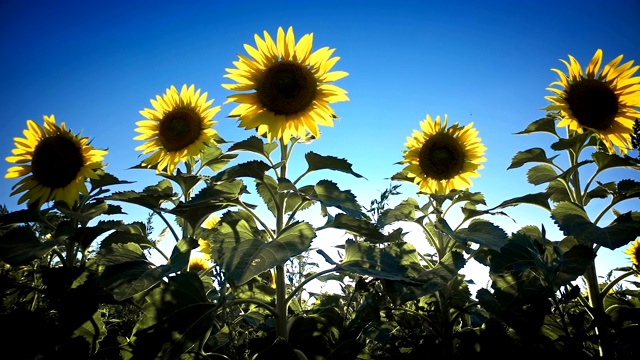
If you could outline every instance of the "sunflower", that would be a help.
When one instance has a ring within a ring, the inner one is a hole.
[[[133,139],[147,141],[142,145],[138,146],[135,150],[142,150],[142,155],[153,153],[142,161],[142,165],[147,167],[156,166],[157,173],[165,170],[172,174],[180,162],[190,157],[197,157],[204,150],[207,143],[214,142],[213,137],[217,132],[211,127],[218,122],[212,119],[221,107],[210,107],[214,99],[207,101],[207,92],[200,95],[200,88],[196,92],[193,86],[183,85],[179,94],[175,87],[171,86],[162,97],[157,95],[155,100],[151,100],[154,109],[146,108],[139,113],[147,119],[136,122],[138,135]]]
[[[287,144],[291,137],[306,139],[308,132],[317,138],[321,135],[318,126],[333,126],[333,119],[338,119],[329,104],[342,101],[348,101],[347,92],[331,83],[348,75],[345,71],[329,71],[340,58],[331,57],[335,49],[324,47],[312,53],[313,33],[304,35],[296,44],[292,27],[288,28],[287,35],[280,26],[275,42],[265,30],[263,39],[256,34],[254,38],[257,45],[257,49],[247,44],[244,47],[250,57],[238,55],[240,60],[233,62],[236,68],[227,68],[224,76],[238,83],[235,84],[222,84],[225,89],[242,92],[253,90],[253,92],[235,94],[227,97],[227,102],[235,102],[239,104],[228,116],[239,118],[240,126],[246,129],[256,129],[258,135],[266,135],[269,141],[277,139]]]
[[[640,66],[633,66],[633,61],[620,65],[623,55],[619,56],[610,62],[600,71],[600,66],[602,62],[602,50],[598,49],[583,74],[581,66],[575,58],[569,55],[570,64],[564,60],[560,60],[568,67],[568,75],[557,69],[551,69],[560,76],[560,80],[550,84],[550,86],[559,85],[561,89],[550,87],[546,89],[556,94],[545,98],[553,103],[545,109],[560,111],[562,119],[556,126],[561,127],[566,127],[570,130],[577,131],[591,130],[597,134],[610,153],[615,153],[615,145],[621,154],[626,154],[631,147],[631,136],[633,132],[634,120],[640,117],[640,113],[637,109],[640,105],[640,77],[632,77]]]
[[[483,156],[486,149],[478,135],[478,131],[473,127],[473,123],[463,127],[457,123],[447,128],[448,116],[444,115],[444,123],[438,115],[434,121],[428,114],[425,120],[420,122],[420,130],[414,130],[411,137],[407,137],[406,148],[403,152],[405,158],[399,163],[408,165],[402,170],[409,178],[413,178],[413,182],[418,185],[420,192],[434,194],[446,194],[452,190],[467,190],[472,184],[470,178],[480,176],[476,171],[484,167],[479,163],[487,160]]]
[[[56,124],[55,116],[44,116],[44,128],[31,120],[27,120],[27,129],[23,131],[25,138],[14,138],[16,148],[12,150],[13,155],[6,158],[9,163],[20,164],[9,168],[4,178],[13,178],[24,177],[13,186],[11,196],[24,192],[17,203],[21,204],[26,201],[28,205],[35,204],[39,206],[48,201],[62,201],[71,206],[79,199],[80,194],[89,194],[85,182],[87,178],[98,178],[97,171],[104,167],[102,162],[107,151],[94,149],[89,143],[89,139],[73,133],[67,129],[65,123]]]
[[[201,252],[197,250],[193,250],[190,255],[188,267],[188,272],[199,272],[208,269],[211,265],[210,257],[208,255]]]
[[[635,267],[640,268],[640,238],[638,238],[623,252],[631,257],[630,258],[630,259],[632,263]]]

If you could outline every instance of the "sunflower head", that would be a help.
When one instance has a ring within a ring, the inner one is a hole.
[[[479,176],[477,170],[484,168],[480,163],[487,160],[483,157],[486,149],[478,135],[478,131],[473,127],[473,123],[463,127],[456,123],[447,128],[448,116],[444,115],[444,122],[438,115],[434,121],[429,115],[420,124],[420,130],[414,130],[411,137],[407,137],[406,148],[401,164],[408,164],[402,171],[419,187],[419,192],[431,194],[446,194],[452,190],[467,190],[472,184],[470,178]]]
[[[545,98],[553,104],[545,109],[560,111],[562,118],[557,127],[566,127],[571,131],[579,131],[590,130],[594,132],[606,147],[610,153],[615,153],[617,147],[621,154],[626,154],[631,147],[631,137],[633,133],[634,119],[640,117],[640,77],[633,76],[640,66],[633,66],[633,61],[619,65],[624,55],[619,56],[600,69],[602,61],[602,50],[598,49],[583,73],[578,61],[569,54],[569,62],[561,60],[567,67],[568,75],[557,69],[551,69],[558,74],[560,79],[552,84],[546,89],[556,94]],[[557,88],[551,86],[560,86]]]
[[[150,101],[154,109],[146,108],[139,113],[146,119],[137,122],[136,132],[141,133],[133,139],[145,141],[143,145],[136,147],[136,151],[142,151],[142,155],[151,154],[142,161],[142,166],[155,167],[158,173],[166,169],[166,172],[172,174],[179,163],[190,157],[198,157],[205,148],[206,144],[214,142],[213,137],[217,132],[211,127],[218,122],[212,119],[221,107],[211,107],[213,100],[207,100],[207,93],[200,94],[200,88],[196,91],[193,85],[189,86],[183,85],[180,92],[173,86],[165,91],[164,95]]]
[[[207,269],[211,266],[211,263],[209,255],[201,252],[197,250],[193,250],[191,253],[187,270],[190,272],[199,272],[203,271]]]
[[[640,238],[638,238],[623,252],[628,255],[629,255],[630,259],[630,260],[635,267],[640,269]]]
[[[258,135],[266,136],[269,141],[280,140],[287,144],[291,138],[306,138],[308,132],[317,138],[321,135],[318,126],[333,126],[333,119],[338,118],[329,104],[342,101],[348,101],[347,92],[331,83],[348,75],[345,71],[330,71],[340,57],[331,57],[335,50],[325,47],[312,52],[313,34],[306,34],[296,43],[292,27],[285,33],[280,26],[275,40],[264,30],[264,39],[255,34],[256,48],[246,43],[244,47],[249,56],[239,55],[239,60],[234,62],[235,68],[228,68],[225,77],[237,82],[233,84],[222,84],[225,89],[242,92],[228,96],[227,102],[235,102],[239,104],[228,116],[239,118],[240,126],[246,129],[256,129]]]
[[[19,198],[18,204],[27,201],[27,205],[36,204],[39,208],[45,201],[62,201],[71,206],[78,200],[81,193],[87,195],[88,191],[85,183],[88,178],[98,178],[97,172],[104,167],[102,162],[107,151],[94,149],[89,143],[89,139],[73,133],[67,129],[65,123],[56,124],[55,116],[44,116],[44,128],[31,120],[27,120],[27,129],[23,131],[24,138],[14,138],[16,148],[11,151],[13,155],[6,158],[9,163],[19,164],[8,169],[5,178],[23,178],[13,186],[12,196],[19,193],[25,193]]]

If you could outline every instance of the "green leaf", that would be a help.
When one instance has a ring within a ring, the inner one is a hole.
[[[559,151],[571,149],[575,150],[576,149],[583,146],[592,136],[594,134],[590,131],[586,131],[583,133],[577,133],[573,135],[566,139],[564,138],[559,138],[559,140],[551,145],[551,148],[554,150]]]
[[[9,225],[15,224],[36,223],[41,223],[46,222],[45,215],[46,217],[46,212],[42,212],[38,209],[34,207],[27,207],[29,208],[3,214],[0,214],[0,228]]]
[[[37,237],[32,228],[28,226],[16,226],[0,233],[0,259],[8,264],[12,266],[18,266],[25,265],[36,259],[40,258],[46,254],[60,243],[59,239],[55,237],[53,239],[41,242]]]
[[[101,311],[96,311],[91,319],[87,321],[75,330],[71,336],[71,338],[81,338],[85,340],[89,345],[90,343],[91,353],[95,353],[99,348],[100,341],[107,335],[107,330],[104,323],[102,319]]]
[[[210,214],[223,209],[237,205],[239,197],[243,194],[247,193],[244,183],[240,180],[234,180],[215,183],[210,183],[186,202],[180,202],[172,209],[167,212],[178,216],[186,221],[193,228],[197,228]]]
[[[319,202],[326,207],[334,207],[339,209],[351,216],[357,218],[362,218],[364,215],[359,204],[356,200],[355,196],[349,190],[341,191],[334,182],[327,180],[321,180],[314,186],[306,186],[300,189],[301,192],[311,199]]]
[[[147,301],[143,308],[144,314],[137,323],[130,341],[126,346],[132,354],[134,359],[182,359],[185,352],[194,349],[207,339],[210,331],[214,328],[215,312],[219,305],[209,302],[206,296],[204,287],[199,277],[193,273],[182,273],[168,278],[166,284],[153,290],[146,298]]]
[[[466,264],[463,254],[457,251],[451,251],[438,261],[435,267],[428,269],[423,269],[418,278],[419,284],[411,283],[413,282],[395,281],[387,280],[383,281],[384,292],[389,296],[396,305],[400,305],[410,301],[416,300],[427,295],[433,294],[446,286],[459,277],[459,272]]]
[[[529,124],[526,129],[520,132],[516,133],[518,135],[535,133],[536,132],[545,132],[553,135],[556,137],[558,137],[556,130],[555,121],[560,119],[557,113],[547,113],[544,118],[539,119]]]
[[[83,251],[88,249],[95,240],[100,236],[105,233],[113,230],[121,224],[119,221],[101,221],[95,226],[89,226],[76,228],[72,235],[69,238],[69,240],[80,245]]]
[[[97,170],[98,179],[91,178],[89,179],[91,187],[90,192],[92,192],[100,188],[106,187],[114,185],[130,184],[134,182],[121,180],[113,175],[102,170]]]
[[[135,243],[142,247],[150,248],[154,245],[148,240],[146,227],[144,223],[138,221],[128,224],[121,224],[114,227],[115,231],[106,236],[100,243],[100,248],[105,248],[110,246],[113,244],[118,244]]]
[[[562,258],[556,269],[554,284],[558,287],[568,285],[584,274],[587,268],[592,265],[596,255],[591,246],[580,244],[576,244],[562,254]]]
[[[264,143],[261,139],[256,136],[252,136],[247,139],[233,144],[229,149],[228,152],[237,151],[244,151],[253,152],[257,154],[261,155],[266,158],[269,158],[271,153],[278,147],[277,143],[273,142],[268,143]]]
[[[339,229],[347,231],[347,232],[363,238],[367,242],[377,244],[379,244],[387,241],[386,236],[372,223],[361,218],[355,218],[346,214],[339,213],[334,217],[330,217],[326,224],[317,229],[320,230],[330,228]]]
[[[572,198],[566,185],[568,183],[563,179],[559,178],[551,181],[547,186],[547,192],[549,195],[549,199],[555,203],[566,201],[571,201]]]
[[[628,156],[622,157],[616,154],[611,154],[603,152],[597,151],[592,154],[592,158],[597,166],[598,168],[598,172],[601,172],[605,170],[614,168],[619,167],[632,168],[630,169],[640,170],[640,162],[636,159],[632,158]]]
[[[545,153],[544,149],[536,147],[525,151],[520,151],[512,158],[510,166],[506,169],[511,169],[518,168],[522,166],[527,163],[534,162],[553,164],[553,161],[558,155],[548,158]]]
[[[231,154],[225,153],[217,146],[211,143],[208,143],[203,152],[200,153],[200,160],[203,167],[207,167],[214,172],[218,171],[225,167],[228,163],[238,156],[235,154]]]
[[[636,212],[628,212],[617,217],[611,224],[604,228],[600,228],[591,221],[584,209],[570,202],[564,202],[558,204],[552,211],[552,217],[565,236],[572,236],[580,241],[592,244],[597,244],[613,250],[625,245],[634,240],[640,235],[640,213]]]
[[[403,201],[394,208],[392,209],[385,209],[381,214],[377,220],[377,225],[381,228],[398,221],[409,221],[414,222],[416,215],[415,209],[419,207],[418,203],[414,198],[410,198]]]
[[[345,257],[339,267],[344,270],[365,276],[370,276],[381,279],[394,280],[398,280],[415,283],[421,283],[418,279],[422,271],[416,249],[411,244],[404,242],[396,242],[387,244],[384,248],[380,248],[374,245],[363,242],[356,242],[352,240],[347,240],[345,247]]]
[[[185,237],[187,238],[180,239],[174,247],[170,256],[169,263],[171,268],[170,272],[177,272],[182,271],[186,269],[189,262],[191,251],[192,250],[198,247],[198,240],[190,237]]]
[[[585,205],[587,205],[592,199],[597,198],[603,199],[614,195],[616,191],[616,183],[614,182],[603,183],[597,182],[598,186],[588,191],[585,197]]]
[[[531,168],[527,171],[527,179],[529,183],[535,185],[539,185],[544,183],[549,182],[559,177],[554,168],[546,164],[541,164],[543,165],[538,165]]]
[[[162,172],[159,175],[165,178],[173,181],[179,185],[183,192],[189,193],[195,186],[207,179],[207,177],[185,173],[184,173],[178,168],[175,175]]]
[[[100,267],[100,273],[98,277],[98,281],[102,286],[113,294],[115,299],[119,301],[127,299],[148,289],[157,284],[165,277],[170,274],[170,267],[167,265],[162,265],[157,267],[145,257],[141,248],[137,244],[130,243],[126,244],[114,244],[108,247],[101,249],[98,254],[98,263]]]
[[[463,245],[467,245],[469,241],[494,250],[498,250],[504,246],[508,241],[508,236],[501,228],[488,221],[477,219],[472,221],[467,228],[457,230],[454,232],[443,218],[439,218],[435,224],[436,229],[441,231]]]
[[[317,154],[313,152],[307,152],[305,156],[308,166],[307,172],[310,172],[318,170],[326,169],[338,171],[350,174],[358,178],[362,178],[363,176],[357,173],[352,170],[352,166],[347,160],[339,158],[332,156],[325,156]]]
[[[235,237],[217,237],[213,239],[216,249],[212,254],[212,258],[225,269],[225,274],[235,286],[242,285],[255,276],[278,265],[282,265],[292,257],[300,254],[309,248],[312,240],[315,236],[315,232],[312,226],[305,222],[296,222],[283,229],[276,239],[265,243],[262,239],[252,237],[253,231],[243,219],[231,228]]]
[[[277,210],[276,203],[276,199],[274,198],[278,193],[278,185],[275,179],[269,175],[265,175],[261,181],[256,181],[256,191],[260,196],[270,212],[275,216]]]
[[[612,200],[613,204],[629,199],[636,198],[640,197],[640,182],[633,180],[625,179],[617,183],[617,188],[614,196]]]
[[[266,163],[262,161],[256,160],[246,162],[232,166],[226,169],[221,171],[212,178],[212,180],[217,182],[235,179],[243,177],[247,177],[262,180],[266,172],[272,168],[271,166]]]
[[[56,202],[56,207],[64,214],[70,218],[78,221],[82,223],[82,224],[86,224],[97,217],[104,214],[109,210],[109,206],[104,200],[100,199],[95,200],[90,202],[83,205],[79,211],[72,210],[66,203],[62,202]]]
[[[176,195],[173,190],[170,180],[163,179],[156,186],[147,186],[142,192],[130,191],[117,192],[109,196],[104,197],[105,200],[120,201],[138,205],[154,211],[159,211],[161,206],[165,202],[171,202]]]
[[[550,195],[546,192],[539,192],[541,193],[528,194],[523,196],[510,199],[504,201],[497,206],[491,209],[492,210],[500,209],[513,206],[524,204],[536,205],[548,210],[551,210],[548,200]]]

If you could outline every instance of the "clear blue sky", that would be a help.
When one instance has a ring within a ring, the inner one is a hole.
[[[342,189],[350,188],[365,206],[390,184],[388,178],[401,169],[399,164],[406,139],[426,115],[448,114],[451,122],[474,123],[487,149],[485,167],[471,190],[485,193],[489,207],[511,197],[544,190],[526,183],[525,168],[507,171],[512,156],[518,151],[537,146],[547,148],[552,138],[544,135],[516,136],[531,121],[544,116],[546,87],[558,77],[549,68],[565,68],[559,60],[572,53],[585,67],[598,47],[603,49],[605,63],[623,53],[626,60],[640,61],[640,0],[550,1],[343,1],[44,1],[0,0],[0,97],[2,101],[0,128],[0,156],[10,156],[14,136],[20,136],[28,118],[42,124],[42,115],[55,114],[57,120],[93,139],[94,147],[109,149],[107,170],[122,179],[135,181],[139,187],[157,183],[153,171],[126,170],[139,162],[135,149],[135,122],[141,119],[140,110],[151,105],[148,101],[172,85],[194,84],[215,99],[214,105],[222,105],[229,92],[221,87],[226,68],[231,67],[246,42],[254,46],[253,35],[266,30],[274,36],[278,27],[293,26],[297,38],[308,32],[314,32],[314,49],[327,46],[337,49],[334,55],[342,58],[334,68],[351,74],[336,84],[348,91],[351,101],[333,106],[341,120],[332,128],[322,128],[322,139],[297,151],[301,163],[306,150],[348,159],[367,180],[332,173],[319,175],[336,180]],[[216,117],[218,132],[229,141],[240,141],[254,133],[237,128],[237,120],[225,118],[235,105],[227,104]],[[521,207],[509,212],[517,221],[508,231],[530,224],[554,227],[547,214],[532,207]],[[15,180],[0,179],[0,203],[17,210],[17,197],[8,197]],[[404,184],[398,201],[415,194],[416,188]],[[602,253],[601,260],[614,259],[613,254]],[[620,210],[640,209],[638,202]],[[637,176],[623,171],[622,176]]]

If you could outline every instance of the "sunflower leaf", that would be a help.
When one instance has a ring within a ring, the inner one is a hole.
[[[640,198],[640,182],[634,180],[626,179],[617,183],[615,195],[611,203],[618,203],[625,200],[633,198]]]
[[[234,285],[242,285],[255,276],[278,265],[282,265],[292,257],[300,254],[310,247],[312,239],[316,236],[313,227],[305,222],[296,222],[284,228],[275,240],[265,242],[261,239],[249,236],[252,232],[245,221],[241,221],[232,226],[236,228],[240,226],[244,228],[234,232],[235,236],[217,237],[213,240],[217,250],[211,254],[215,261],[222,266],[226,275]]]
[[[619,167],[624,167],[633,169],[640,170],[640,162],[636,159],[632,158],[628,156],[622,157],[616,154],[611,154],[603,152],[597,151],[592,154],[592,158],[598,167],[598,173],[608,169]]]
[[[226,169],[221,171],[212,178],[213,181],[222,181],[246,177],[262,180],[266,172],[271,169],[271,166],[266,163],[262,161],[256,160],[246,162],[232,166]]]
[[[506,169],[511,169],[518,168],[522,166],[527,163],[534,162],[553,164],[553,160],[559,155],[556,155],[550,158],[547,157],[544,149],[540,148],[532,148],[524,151],[520,151],[512,158],[510,166]]]
[[[378,244],[386,242],[386,236],[372,223],[361,218],[356,218],[345,214],[339,213],[334,217],[330,217],[326,224],[317,229],[320,230],[330,228],[343,230],[347,232],[363,238],[367,243]]]
[[[475,243],[493,250],[498,250],[508,242],[508,235],[499,227],[486,220],[473,220],[467,228],[453,231],[445,220],[440,217],[435,224],[436,229],[443,232],[459,243],[465,245],[469,242]]]
[[[559,177],[554,168],[546,164],[541,164],[543,165],[538,165],[531,168],[527,171],[527,179],[529,183],[535,185],[539,185],[544,183],[549,182]]]
[[[171,202],[176,195],[173,190],[170,180],[163,179],[156,186],[147,186],[142,192],[130,191],[116,192],[109,196],[103,197],[104,200],[120,201],[135,204],[149,209],[154,211],[158,211],[162,203],[167,202]]]
[[[256,181],[256,190],[264,202],[270,212],[275,216],[277,211],[276,202],[274,195],[277,194],[277,183],[275,179],[269,175],[265,175],[261,181]]]
[[[27,264],[34,260],[42,257],[52,249],[57,246],[60,242],[57,237],[46,241],[40,241],[30,226],[16,226],[0,233],[0,259],[8,264],[12,266],[19,266]]]
[[[398,221],[415,221],[416,213],[415,211],[418,206],[418,204],[416,200],[412,198],[408,198],[400,203],[395,208],[391,209],[385,209],[377,219],[377,226],[381,228]]]
[[[356,201],[356,197],[349,190],[341,191],[334,182],[327,180],[321,180],[314,186],[306,186],[300,189],[301,192],[310,199],[316,201],[320,202],[323,207],[334,207],[339,209],[351,216],[357,218],[361,218],[365,216],[361,209],[360,204]]]
[[[584,202],[586,206],[591,200],[596,198],[603,199],[614,195],[616,191],[616,183],[612,182],[604,183],[596,182],[598,186],[588,191],[585,197],[585,201]]]
[[[324,156],[313,152],[309,152],[305,154],[305,158],[308,164],[307,173],[318,170],[325,169],[333,170],[342,172],[350,174],[358,178],[363,178],[363,176],[357,173],[352,170],[352,166],[347,160],[339,158],[332,156]]]
[[[211,183],[206,187],[201,189],[199,192],[186,202],[179,202],[173,209],[169,210],[169,213],[176,215],[187,221],[192,228],[197,228],[208,215],[212,213],[238,204],[238,199],[242,194],[246,193],[246,188],[243,182],[238,180]]]
[[[549,133],[557,137],[558,137],[556,130],[555,121],[559,119],[558,115],[553,113],[548,113],[545,117],[534,121],[528,125],[526,129],[515,134],[519,135],[528,134],[538,132],[544,132]]]
[[[613,250],[625,245],[640,235],[640,212],[627,212],[617,217],[611,224],[604,228],[595,225],[589,218],[584,209],[570,202],[561,202],[552,211],[552,217],[565,236],[571,236],[581,241],[600,245]]]
[[[90,193],[100,188],[114,185],[129,184],[134,183],[131,181],[125,181],[119,179],[113,175],[102,170],[97,170],[98,179],[90,178],[91,189]]]
[[[419,262],[417,251],[411,244],[404,242],[389,243],[384,248],[380,248],[375,245],[363,242],[357,242],[353,240],[347,240],[345,247],[345,258],[339,266],[341,269],[364,276],[370,276],[381,279],[404,281],[417,284],[420,283],[419,277],[422,272],[422,267]]]
[[[205,181],[206,177],[187,173],[184,173],[178,168],[175,175],[162,172],[159,175],[165,178],[173,181],[178,184],[183,191],[187,193],[191,192],[192,189],[201,182]]]
[[[100,250],[97,257],[100,270],[98,277],[98,282],[113,294],[115,299],[119,301],[127,299],[152,287],[158,283],[171,272],[170,266],[166,265],[156,266],[150,261],[145,256],[142,249],[136,244],[129,243],[127,244],[114,244]]]
[[[115,226],[115,230],[104,238],[101,242],[99,247],[100,249],[105,248],[114,244],[119,244],[134,243],[143,248],[150,248],[154,246],[149,240],[147,236],[147,230],[144,223],[137,221],[129,224],[122,224]]]
[[[523,196],[510,199],[504,201],[497,206],[491,209],[492,210],[500,209],[513,206],[524,204],[536,205],[548,210],[552,210],[549,204],[549,200],[550,194],[547,192],[538,192],[540,193],[528,194]]]
[[[575,149],[582,146],[591,138],[593,134],[588,131],[583,132],[585,133],[576,134],[567,138],[559,138],[559,140],[551,145],[551,148],[554,150],[559,151],[571,149]]]
[[[270,155],[278,146],[276,142],[265,143],[259,138],[256,136],[251,136],[245,140],[235,143],[229,148],[228,152],[239,151],[246,151],[256,153],[268,159]]]
[[[203,167],[207,167],[213,171],[216,172],[220,170],[225,166],[232,160],[238,156],[236,154],[232,154],[224,153],[217,145],[213,144],[207,144],[203,152],[200,153],[200,160]]]

